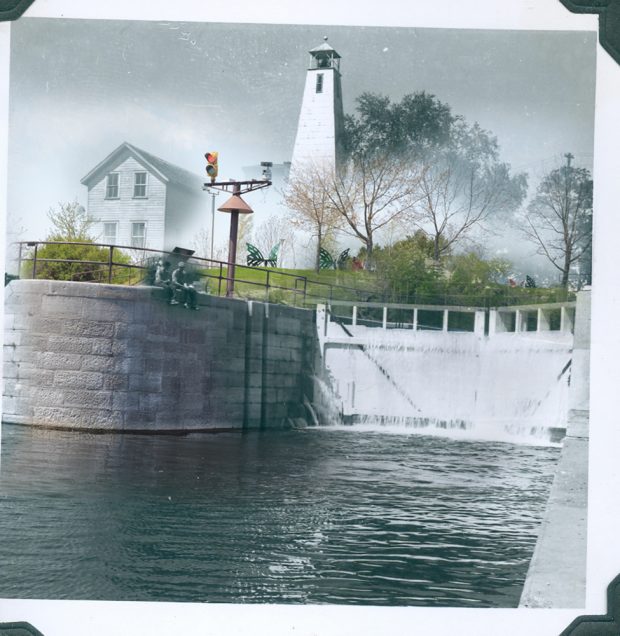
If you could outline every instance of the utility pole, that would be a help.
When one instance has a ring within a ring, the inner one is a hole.
[[[570,190],[572,186],[571,179],[571,162],[574,157],[572,153],[569,152],[564,155],[567,161],[565,171],[565,192],[564,209],[562,213],[564,230],[565,235],[567,234],[569,225],[571,220],[570,213]],[[566,242],[565,246],[564,263],[564,268],[562,276],[562,285],[567,288],[569,283],[570,267],[572,256],[572,244]]]
[[[215,208],[215,197],[219,195],[219,191],[211,189],[210,188],[209,193],[212,198],[211,213],[211,226],[210,249],[210,260],[213,261],[214,251],[214,230]]]

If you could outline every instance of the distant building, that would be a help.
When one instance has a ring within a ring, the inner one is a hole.
[[[306,80],[293,152],[291,171],[293,175],[298,169],[303,171],[303,165],[311,163],[318,167],[336,167],[341,159],[342,153],[341,145],[344,128],[344,120],[340,68],[340,55],[327,42],[325,37],[325,43],[309,51],[311,58]]]
[[[97,242],[133,247],[143,247],[159,250],[172,250],[175,246],[189,247],[193,237],[200,226],[208,207],[208,201],[202,189],[204,182],[200,177],[136,147],[125,141],[84,177],[80,182],[88,187],[88,214],[94,220],[93,233]]]
[[[285,162],[281,163],[273,163],[269,168],[271,175],[271,180],[274,186],[284,186],[289,176],[291,166],[291,162]],[[244,179],[258,179],[256,180],[264,179],[266,175],[265,170],[265,166],[259,165],[253,165],[251,166],[246,166],[242,168]]]

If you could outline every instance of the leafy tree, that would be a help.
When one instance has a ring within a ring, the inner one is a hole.
[[[357,99],[356,112],[345,117],[344,140],[345,159],[337,169],[330,168],[304,181],[294,174],[290,192],[298,190],[288,206],[296,213],[299,224],[310,223],[320,237],[317,254],[326,231],[337,230],[359,239],[366,251],[366,267],[373,267],[373,252],[378,234],[398,222],[407,222],[410,231],[422,231],[433,241],[433,260],[438,268],[442,257],[473,239],[477,232],[486,229],[492,219],[504,218],[521,204],[526,194],[527,184],[526,174],[513,175],[508,164],[501,162],[497,139],[477,124],[470,125],[432,94],[420,92],[407,95],[399,102],[393,102],[387,97],[365,92]]]
[[[490,286],[500,284],[510,272],[511,264],[506,259],[493,258],[488,260],[473,252],[463,254],[453,255],[447,261],[446,270],[450,288],[465,293],[480,292]]]
[[[430,149],[444,146],[449,143],[456,118],[448,105],[442,103],[434,96],[423,91],[404,96],[399,103],[392,103],[388,97],[366,92],[356,99],[357,115],[347,115],[345,119],[343,147],[348,157],[375,153],[400,154],[406,153],[410,156],[420,157],[426,154]]]
[[[510,166],[500,161],[498,140],[477,124],[469,125],[462,117],[453,114],[450,107],[428,93],[420,92],[407,95],[398,103],[392,103],[388,97],[366,93],[357,98],[357,115],[349,115],[345,121],[345,148],[354,163],[366,162],[381,156],[396,156],[407,162],[417,178],[417,188],[413,198],[417,200],[416,207],[407,211],[410,223],[428,234],[434,241],[434,257],[436,261],[457,244],[463,244],[473,237],[474,231],[483,228],[490,217],[504,216],[518,207],[525,197],[527,185],[525,174],[511,175]]]
[[[377,248],[375,254],[377,275],[384,285],[384,292],[396,300],[405,301],[414,301],[416,297],[436,294],[441,278],[441,273],[432,264],[433,244],[424,233],[419,231],[414,234],[386,248]],[[360,250],[360,256],[365,257],[365,250]]]
[[[50,243],[37,248],[36,277],[55,280],[90,281],[100,282],[109,279],[109,250],[94,245],[88,231],[93,221],[88,217],[84,208],[75,201],[71,203],[59,204],[59,209],[49,208],[48,217],[52,223],[53,230],[46,238]],[[126,282],[128,278],[128,269],[121,266],[113,268],[112,282]],[[129,257],[117,250],[114,254],[114,263],[127,264],[131,261]],[[22,269],[22,274],[27,276],[32,275],[32,262],[26,261]],[[34,251],[29,255],[31,259]]]
[[[561,274],[561,286],[568,287],[571,266],[587,258],[590,253],[592,237],[591,230],[592,202],[593,183],[588,169],[573,167],[568,164],[553,170],[545,176],[538,187],[536,195],[530,203],[522,217],[521,229],[523,233],[536,247],[538,253],[545,256],[549,261]]]
[[[383,287],[383,293],[398,302],[450,302],[450,298],[458,304],[473,304],[483,302],[482,298],[492,298],[506,291],[503,282],[512,265],[506,260],[497,258],[487,259],[475,252],[456,254],[447,254],[439,267],[434,259],[434,241],[421,231],[417,231],[414,235],[409,236],[388,247],[375,249],[377,275]]]

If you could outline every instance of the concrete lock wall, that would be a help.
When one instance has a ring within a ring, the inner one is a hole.
[[[90,430],[169,431],[255,428],[280,426],[289,418],[303,417],[303,396],[312,399],[312,382],[316,337],[313,311],[199,294],[200,312],[165,304],[163,290],[151,287],[125,287],[74,282],[15,280],[5,289],[4,374],[3,422]]]
[[[567,430],[546,509],[520,601],[520,607],[543,608],[581,608],[585,606],[586,591],[587,510],[589,428],[590,349],[591,326],[591,291],[578,291],[576,309]]]

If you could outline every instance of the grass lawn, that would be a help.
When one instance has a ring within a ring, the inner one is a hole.
[[[313,304],[329,299],[365,301],[376,295],[376,276],[371,272],[344,270],[322,270],[318,273],[313,270],[306,270],[275,268],[253,268],[237,265],[235,269],[235,296],[245,298],[298,305]],[[220,269],[200,270],[209,279],[209,293],[225,295],[226,281],[219,282]],[[222,268],[222,277],[227,277],[227,268]]]
[[[318,273],[313,270],[301,270],[277,268],[253,268],[237,265],[235,269],[235,297],[303,306],[313,306],[327,300],[342,300],[364,302],[385,302],[415,304],[457,305],[486,307],[548,303],[574,299],[574,295],[559,288],[536,288],[510,287],[498,284],[481,289],[458,290],[447,287],[424,293],[385,294],[382,290],[381,281],[374,272],[345,270],[322,270]],[[208,288],[210,293],[224,295],[226,291],[226,281],[219,282],[220,269],[202,270],[209,279]],[[228,270],[223,267],[221,275],[225,278]]]

